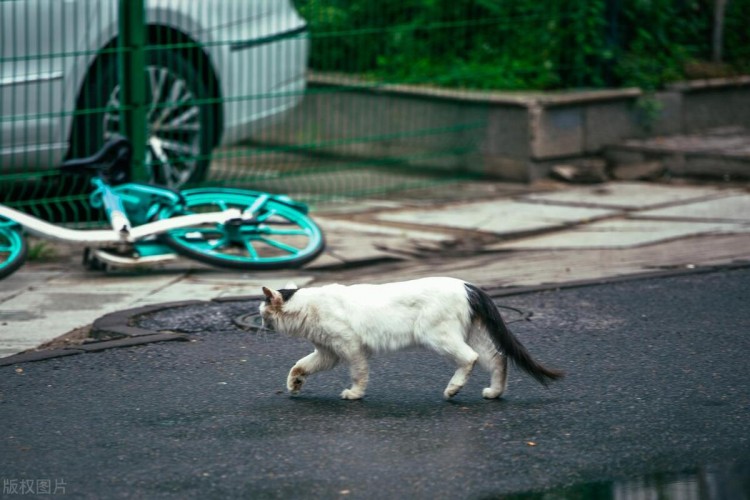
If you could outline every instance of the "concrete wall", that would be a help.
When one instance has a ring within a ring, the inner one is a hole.
[[[714,128],[728,126],[741,126],[750,129],[750,82],[742,78],[735,81],[723,79],[711,84],[704,85],[696,84],[692,86],[679,86],[673,91],[681,93],[682,99],[682,119],[683,131],[689,133]],[[726,82],[719,86],[718,82]]]
[[[599,154],[604,146],[632,138],[692,132],[722,126],[738,125],[750,128],[750,77],[695,82],[677,85],[649,96],[637,89],[566,92],[497,93],[457,91],[407,86],[375,86],[356,80],[318,76],[312,77],[305,100],[284,122],[264,131],[257,141],[275,144],[287,144],[308,152],[382,163],[457,172],[473,171],[517,181],[528,181],[546,174],[550,166],[559,161]]]
[[[441,99],[425,99],[418,96],[312,84],[302,104],[295,109],[287,119],[262,132],[256,141],[274,144],[286,144],[314,154],[328,154],[345,158],[371,159],[376,164],[404,164],[420,167],[449,170],[467,170],[467,155],[476,152],[487,125],[486,108],[483,104],[465,103]]]

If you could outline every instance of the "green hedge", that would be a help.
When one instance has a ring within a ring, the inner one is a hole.
[[[713,0],[594,0],[590,1],[534,0],[296,0],[297,7],[310,24],[313,40],[311,67],[318,70],[352,73],[379,80],[485,89],[545,89],[617,86],[635,86],[658,88],[667,82],[687,78],[691,62],[706,60],[710,55],[713,12]],[[750,0],[730,0],[726,18],[725,55],[732,67],[721,66],[723,72],[747,70],[750,66],[748,16]]]

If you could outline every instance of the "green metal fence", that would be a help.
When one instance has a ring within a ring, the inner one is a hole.
[[[496,0],[215,0],[208,2],[173,0],[0,0],[0,201],[49,218],[76,222],[97,217],[86,209],[86,182],[57,176],[57,167],[63,159],[93,153],[111,133],[124,133],[135,143],[133,178],[178,186],[194,184],[226,185],[288,193],[305,200],[338,199],[448,181],[482,173],[477,157],[487,112],[478,102],[458,105],[449,98],[415,94],[414,88],[544,89],[630,85],[657,86],[666,79],[680,77],[675,68],[687,60],[708,58],[711,23],[710,2],[657,0],[631,3],[614,0],[583,2]],[[747,33],[740,19],[750,0],[730,1],[725,24],[728,57],[740,67],[750,67]]]
[[[484,126],[481,111],[458,121],[455,116],[426,120],[422,109],[408,109],[395,100],[375,96],[371,91],[383,82],[372,79],[352,85],[308,72],[311,50],[329,51],[352,36],[344,30],[327,32],[307,22],[291,2],[276,0],[194,2],[174,0],[152,1],[79,0],[67,2],[51,0],[0,0],[2,32],[0,121],[0,201],[47,218],[77,221],[93,219],[85,203],[87,188],[85,180],[57,176],[57,166],[66,158],[90,155],[114,132],[128,136],[135,146],[133,178],[178,186],[201,184],[227,185],[289,193],[307,200],[340,198],[443,180],[447,171],[425,172],[433,164],[461,164],[477,144],[465,140],[467,130]],[[368,31],[389,30],[387,26],[376,26]]]

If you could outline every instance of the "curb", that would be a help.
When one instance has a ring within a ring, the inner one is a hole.
[[[103,340],[68,348],[26,352],[0,359],[0,367],[57,358],[80,354],[98,352],[115,348],[128,347],[152,343],[172,341],[192,341],[189,335],[175,332],[153,331],[132,326],[132,319],[140,315],[152,313],[167,309],[210,303],[222,303],[263,299],[257,295],[220,297],[206,301],[193,300],[170,302],[138,307],[107,314],[94,321],[92,328],[92,335]],[[689,268],[689,267],[600,278],[531,286],[507,287],[499,286],[483,288],[493,299],[547,291],[553,291],[621,283],[625,282],[736,270],[750,267],[750,260],[727,264]]]
[[[0,359],[0,367],[30,362],[46,360],[80,354],[98,352],[114,348],[136,346],[151,343],[171,341],[177,340],[186,341],[191,340],[187,335],[175,333],[157,333],[151,332],[148,334],[144,334],[137,336],[132,336],[113,340],[94,342],[73,347],[67,348],[25,352]]]
[[[104,351],[108,349],[133,346],[159,342],[174,341],[189,341],[190,337],[185,334],[170,332],[156,332],[131,326],[131,318],[140,315],[158,311],[167,308],[195,305],[203,302],[194,300],[188,301],[174,302],[144,306],[119,311],[105,315],[99,318],[92,323],[91,336],[95,339],[101,340],[65,348],[25,352],[3,358],[0,358],[0,367],[23,363],[39,361],[80,354]]]
[[[609,277],[578,280],[554,284],[554,283],[538,285],[513,287],[506,287],[500,286],[483,288],[491,297],[498,298],[547,291],[551,291],[620,283],[632,281],[673,277],[685,275],[706,274],[721,271],[728,271],[746,268],[750,267],[750,259],[726,264],[696,267],[682,267],[678,268],[643,272]]]

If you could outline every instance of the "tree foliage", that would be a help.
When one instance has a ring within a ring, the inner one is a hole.
[[[636,85],[651,89],[685,77],[688,62],[710,60],[713,11],[713,0],[599,0],[571,2],[556,0],[296,0],[297,7],[310,24],[313,40],[311,67],[318,70],[354,73],[380,80],[483,89],[547,89]],[[750,0],[729,0],[726,14],[724,52],[726,60],[737,70],[750,68],[748,24]]]

